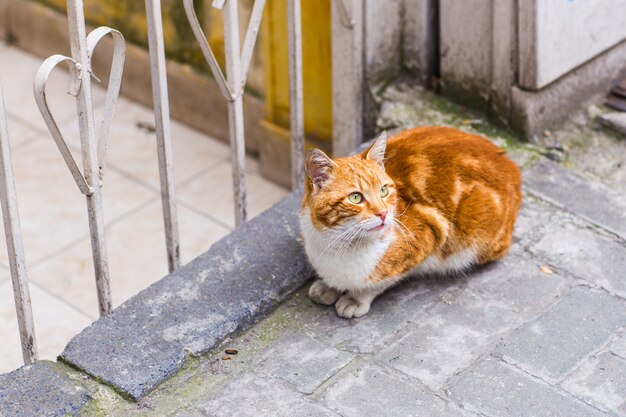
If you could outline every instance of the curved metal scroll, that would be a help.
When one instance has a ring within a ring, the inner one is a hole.
[[[183,3],[186,14],[192,30],[197,41],[200,47],[204,57],[210,68],[213,75],[216,80],[223,95],[227,101],[233,101],[236,96],[233,93],[230,89],[217,60],[208,42],[200,24],[193,5],[195,0],[184,0]]]
[[[68,0],[68,20],[72,58],[60,55],[55,55],[47,59],[38,70],[34,87],[35,98],[40,111],[65,161],[81,192],[86,195],[95,276],[100,314],[104,316],[110,312],[112,307],[108,261],[104,231],[104,220],[100,188],[102,185],[112,121],[115,111],[120,88],[125,54],[124,38],[119,31],[106,27],[99,27],[86,36],[82,0]],[[70,66],[70,94],[75,96],[77,105],[83,170],[79,169],[61,133],[48,105],[45,88],[51,71],[61,62],[67,62]],[[91,71],[91,62],[95,47],[105,35],[112,35],[114,47],[103,117],[98,132],[96,133],[93,111],[91,91],[91,78],[97,79]]]
[[[77,63],[71,58],[58,54],[50,57],[44,61],[37,71],[34,84],[34,93],[36,102],[47,126],[56,144],[78,187],[82,193],[88,196],[92,195],[94,191],[88,184],[82,172],[76,163],[61,133],[48,105],[45,87],[50,74],[55,67],[63,62],[67,62],[70,66],[70,71],[73,73],[77,71]]]
[[[110,34],[114,42],[113,57],[110,72],[103,116],[101,122],[98,137],[98,157],[100,169],[100,179],[102,182],[106,165],[106,157],[110,140],[112,122],[116,109],[122,80],[123,70],[125,59],[125,43],[123,35],[117,30],[103,26],[95,29],[86,37],[89,61],[91,61],[95,48],[102,38]]]
[[[233,100],[235,96],[243,92],[249,71],[253,51],[257,40],[265,4],[267,0],[255,0],[253,6],[241,53],[241,89],[238,91],[231,91],[203,31],[196,14],[193,5],[193,0],[184,0],[184,8],[193,32],[204,56],[211,69],[212,73],[217,81],[224,96],[228,100]],[[224,0],[220,1],[216,0],[212,3],[214,8],[222,9],[225,2]]]
[[[87,182],[82,172],[76,163],[49,107],[46,95],[46,84],[53,69],[63,62],[67,62],[70,67],[70,71],[72,75],[72,85],[69,94],[76,95],[80,87],[80,83],[77,73],[81,70],[80,65],[72,58],[58,54],[50,57],[43,62],[37,72],[34,85],[35,100],[47,126],[53,137],[62,156],[81,192],[89,197],[95,191]],[[99,176],[102,181],[106,164],[106,156],[110,139],[111,127],[117,104],[120,89],[125,58],[125,44],[123,36],[119,31],[108,27],[98,27],[89,34],[87,38],[88,57],[90,61],[95,48],[102,38],[108,35],[112,36],[114,44],[113,57],[106,96],[104,111],[98,135],[98,158],[100,170]]]
[[[213,7],[224,10],[224,37],[226,61],[226,78],[222,72],[201,27],[193,6],[193,0],[184,0],[183,3],[187,17],[195,37],[221,91],[228,103],[229,115],[229,134],[230,138],[233,168],[233,182],[235,213],[235,222],[237,226],[246,221],[245,156],[243,110],[243,94],[252,54],[258,33],[266,0],[255,0],[248,25],[242,50],[239,40],[237,0],[213,0]]]

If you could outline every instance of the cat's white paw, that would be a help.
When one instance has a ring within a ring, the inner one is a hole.
[[[366,314],[370,310],[371,300],[358,300],[347,294],[342,296],[341,296],[335,305],[336,311],[339,316],[345,318],[357,318],[362,316]]]
[[[342,292],[326,285],[321,279],[317,279],[311,286],[308,293],[310,299],[315,302],[320,304],[327,305],[333,305],[339,298]]]

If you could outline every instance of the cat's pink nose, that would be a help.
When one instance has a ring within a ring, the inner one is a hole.
[[[388,211],[381,211],[381,212],[374,214],[378,217],[380,217],[381,221],[384,223],[385,220],[387,215]]]

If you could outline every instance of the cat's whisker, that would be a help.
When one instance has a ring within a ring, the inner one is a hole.
[[[409,228],[403,223],[399,220],[395,219],[393,219],[392,224],[398,231],[400,231],[404,238],[406,243],[407,243],[407,246],[412,246],[417,247],[416,240],[412,235],[412,234]],[[406,233],[402,230],[402,227],[408,232]]]
[[[408,235],[411,239],[411,240],[416,241],[416,240],[411,231],[403,222],[397,219],[394,219],[394,222],[398,225],[402,227],[407,231]]]
[[[341,259],[351,245],[354,236],[358,233],[360,229],[356,227],[355,227],[351,233],[343,240],[342,239],[342,244],[337,248],[336,252],[337,256]]]
[[[402,235],[404,240],[408,247],[412,246],[410,245],[408,240],[407,237],[404,232],[396,223],[392,223],[392,228],[393,226],[395,230],[399,231],[401,235]]]
[[[414,201],[409,201],[409,202],[403,211],[400,215],[396,216],[396,218],[402,217],[406,212],[412,203]]]
[[[359,223],[355,223],[344,230],[337,236],[333,236],[334,238],[331,242],[322,252],[320,256],[324,254],[327,250],[333,246],[338,242],[343,241],[344,237],[355,229],[359,229],[356,227],[360,224]]]
[[[357,248],[356,250],[358,250],[359,242],[360,244],[360,239],[364,236],[367,231],[367,229],[361,228],[359,228],[352,236],[349,242],[346,242],[343,249],[340,253],[340,259],[343,259],[343,256],[346,255],[351,246],[353,246]],[[354,243],[354,245],[351,244]]]
[[[385,156],[383,160],[383,163],[386,164],[392,161],[393,161],[394,158],[400,156],[400,154],[398,151],[394,150],[395,151],[390,152],[386,155]]]

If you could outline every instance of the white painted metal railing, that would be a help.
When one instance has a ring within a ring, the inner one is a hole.
[[[24,252],[18,213],[17,200],[10,151],[6,114],[2,89],[0,85],[0,194],[6,242],[14,295],[15,304],[21,343],[23,360],[26,365],[36,362],[38,356],[28,279],[26,271]]]
[[[222,72],[202,29],[195,12],[192,0],[183,0],[185,11],[193,32],[200,46],[201,50],[222,93],[228,104],[229,127],[235,211],[235,222],[237,226],[246,221],[247,214],[245,176],[245,157],[243,95],[253,49],[255,45],[264,7],[265,0],[256,0],[254,6],[244,41],[242,54],[240,46],[237,2],[233,0],[213,0],[213,7],[223,10],[224,20],[224,46],[226,58],[226,78]]]
[[[111,126],[121,82],[125,51],[125,45],[121,33],[111,28],[101,27],[86,35],[84,13],[82,0],[67,0],[68,20],[72,58],[56,54],[44,61],[37,73],[34,88],[34,92],[37,104],[52,135],[81,192],[86,195],[93,258],[100,314],[104,316],[110,312],[112,307],[108,261],[104,229],[104,223],[101,192]],[[76,97],[83,166],[83,173],[77,166],[49,108],[46,97],[46,83],[52,70],[63,61],[69,64],[72,84],[70,94]],[[91,93],[91,80],[94,75],[91,69],[91,59],[97,43],[108,34],[112,35],[114,42],[113,59],[103,118],[97,137],[96,132]]]
[[[100,315],[104,316],[111,311],[112,306],[101,192],[106,166],[107,150],[120,87],[125,56],[124,38],[118,30],[100,26],[87,35],[82,0],[67,0],[67,12],[72,56],[54,55],[44,61],[36,75],[34,90],[36,102],[50,132],[81,193],[86,196],[94,267]],[[213,0],[213,7],[224,11],[224,25],[226,77],[222,72],[203,32],[193,7],[193,0],[182,0],[191,27],[214,77],[228,104],[236,225],[246,222],[245,153],[243,99],[245,86],[266,0],[255,0],[242,49],[240,48],[237,0]],[[168,92],[160,0],[146,0],[146,9],[161,190],[168,264],[170,272],[180,266],[179,239],[175,197]],[[37,360],[37,347],[17,207],[4,109],[0,90],[0,193],[24,362],[29,364]],[[288,17],[292,178],[293,188],[300,188],[304,182],[304,168],[303,163],[304,133],[301,23],[300,0],[287,0]],[[67,64],[70,71],[70,94],[76,98],[83,170],[80,169],[58,127],[47,102],[46,85],[50,73],[61,63]],[[103,117],[97,131],[91,97],[91,80],[96,78],[91,69],[91,60],[98,42],[107,35],[112,36],[114,48]]]
[[[160,0],[146,0],[146,14],[148,33],[155,122],[162,202],[168,263],[170,273],[180,266],[180,249],[173,170],[173,157],[172,150],[166,66]]]

